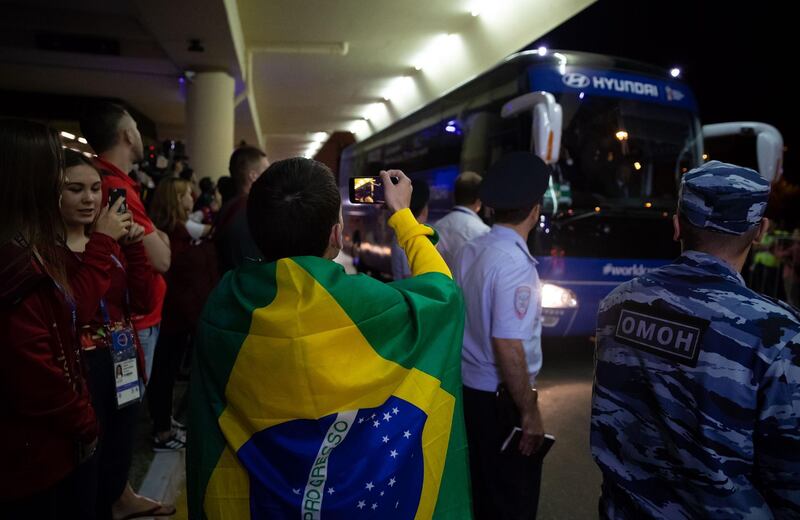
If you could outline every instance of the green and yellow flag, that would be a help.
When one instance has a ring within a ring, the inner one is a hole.
[[[190,430],[187,466],[190,518],[266,519],[383,518],[471,518],[466,442],[461,405],[460,355],[464,321],[463,300],[447,269],[428,239],[430,228],[418,225],[407,210],[395,214],[390,221],[409,256],[415,277],[386,285],[363,275],[348,276],[339,265],[318,257],[295,257],[268,264],[250,263],[227,275],[213,293],[205,309],[196,341],[190,395]]]

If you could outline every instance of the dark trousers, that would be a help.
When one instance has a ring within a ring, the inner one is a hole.
[[[31,519],[42,520],[96,520],[95,506],[97,491],[97,456],[95,455],[79,466],[63,479],[50,488],[29,497],[8,502],[0,502],[0,519],[5,520]]]
[[[159,336],[154,356],[152,375],[148,385],[147,400],[152,421],[154,433],[170,431],[171,426],[174,384],[179,370],[181,361],[191,340],[190,333],[171,333],[162,331]]]
[[[89,369],[89,382],[93,406],[99,422],[101,433],[97,452],[98,478],[97,519],[102,520],[111,519],[111,506],[121,495],[127,484],[132,458],[135,433],[140,403],[132,403],[118,410],[116,399],[116,388],[111,351],[107,349],[97,349],[85,353]]]
[[[464,387],[463,392],[464,411],[469,448],[470,468],[472,483],[473,508],[476,520],[531,520],[536,518],[538,504],[542,465],[540,461],[521,455],[516,446],[509,446],[505,453],[499,450],[514,425],[505,425],[498,409],[494,392],[486,392]]]

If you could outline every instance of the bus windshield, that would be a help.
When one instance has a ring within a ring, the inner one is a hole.
[[[627,207],[641,207],[644,202],[657,207],[674,208],[680,175],[700,162],[697,156],[697,128],[694,114],[688,110],[628,99],[563,93],[558,100],[563,110],[562,150],[553,176],[561,207],[587,208],[607,204],[619,209]]]

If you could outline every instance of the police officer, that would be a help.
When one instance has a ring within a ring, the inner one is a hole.
[[[481,200],[494,210],[494,225],[489,232],[464,245],[456,256],[454,277],[463,289],[467,311],[462,358],[464,409],[468,438],[475,519],[532,519],[536,517],[542,461],[531,456],[542,442],[544,430],[533,383],[542,365],[541,344],[541,298],[536,263],[527,246],[528,234],[538,225],[540,202],[548,184],[549,168],[536,155],[526,152],[514,152],[503,157],[491,166],[479,192]],[[516,425],[522,428],[521,436],[501,451],[501,447]]]
[[[592,454],[603,475],[600,511],[604,518],[800,518],[800,320],[796,309],[747,289],[740,273],[752,244],[763,236],[768,224],[764,215],[770,186],[756,171],[714,160],[686,174],[682,180],[677,214],[674,218],[675,239],[681,241],[683,253],[676,261],[617,287],[599,306],[591,431]]]

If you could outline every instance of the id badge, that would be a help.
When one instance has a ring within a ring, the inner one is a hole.
[[[112,352],[117,404],[118,408],[122,408],[128,405],[139,401],[141,397],[137,364],[136,348],[133,335],[134,331],[128,327],[111,331]]]

